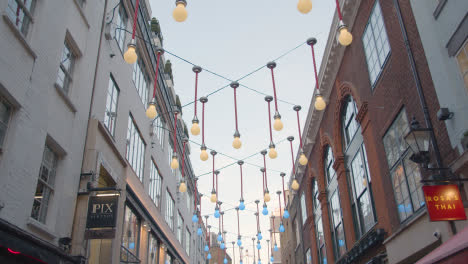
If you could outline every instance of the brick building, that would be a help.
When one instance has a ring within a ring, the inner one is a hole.
[[[443,171],[430,171],[409,159],[413,153],[403,138],[409,130],[413,117],[421,123],[422,127],[432,127],[437,145],[430,148],[430,165],[438,168],[449,166],[463,154],[452,148],[445,123],[437,118],[439,103],[411,8],[408,1],[359,0],[355,1],[343,1],[342,9],[345,23],[350,26],[354,39],[350,46],[344,48],[336,42],[338,18],[334,18],[319,73],[320,90],[328,104],[324,111],[315,110],[312,101],[303,134],[304,150],[309,160],[308,166],[298,166],[296,175],[301,188],[289,198],[288,207],[290,218],[285,221],[286,232],[282,236],[282,263],[413,263],[466,227],[467,221],[450,222],[430,222],[421,188],[421,179],[433,179],[436,172],[441,173],[443,179],[452,175]],[[454,172],[457,177],[466,177],[468,173],[466,166]],[[466,187],[461,187],[460,191],[466,207]],[[320,38],[317,45],[325,45]]]

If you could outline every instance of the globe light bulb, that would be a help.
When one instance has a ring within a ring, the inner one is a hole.
[[[197,235],[200,236],[202,235],[202,229],[199,227],[197,231]]]
[[[170,166],[172,169],[178,169],[179,167],[179,163],[176,156],[173,156],[172,159]]]
[[[242,210],[246,209],[245,208],[245,206],[244,201],[241,201],[239,205],[239,209]]]
[[[179,186],[179,192],[183,193],[187,191],[187,187],[186,183],[182,181]]]
[[[209,261],[212,257],[210,253],[209,254],[208,252],[207,258]]]
[[[173,17],[177,22],[181,22],[185,21],[188,15],[187,11],[183,2],[177,2],[176,7],[173,12]]]
[[[236,149],[237,149],[241,148],[242,144],[242,143],[239,137],[235,137],[233,141],[232,146]]]
[[[225,245],[223,241],[220,246],[220,247],[223,251],[225,249]]]
[[[265,192],[264,196],[264,200],[265,202],[269,202],[271,199],[271,197],[268,191],[266,192]]]
[[[316,98],[314,105],[316,110],[317,110],[321,111],[325,109],[326,105],[326,103],[321,95],[317,95]]]
[[[200,156],[200,158],[203,162],[204,161],[208,160],[208,154],[206,150],[207,149],[202,149]]]
[[[343,26],[339,28],[339,35],[338,39],[339,43],[343,46],[347,46],[351,44],[353,39],[352,34],[349,32],[347,27],[345,26]]]
[[[216,209],[214,215],[215,218],[219,218],[220,217],[220,213],[218,209]]]
[[[284,210],[283,217],[284,219],[288,219],[290,215],[289,214],[288,210]]]
[[[220,232],[217,237],[217,239],[220,243],[222,240],[222,236]]]
[[[127,51],[124,54],[124,60],[129,64],[134,64],[137,60],[138,57],[136,51],[136,46],[133,42],[129,43],[127,47]]]
[[[198,217],[197,214],[194,214],[192,218],[192,222],[195,223],[199,222],[198,221]]]
[[[281,131],[283,128],[283,124],[281,120],[281,118],[275,118],[274,125],[273,124],[274,130],[279,131]]]
[[[273,262],[274,262],[274,258],[275,257],[271,256],[270,261]]]
[[[262,213],[264,215],[268,215],[268,210],[266,206],[266,204],[263,208]]]
[[[243,262],[244,261],[240,260],[239,264],[243,264]]]
[[[261,248],[261,244],[259,243],[257,243],[257,249],[260,250]]]
[[[299,0],[297,7],[298,11],[302,13],[302,14],[306,14],[310,12],[312,8],[312,1],[310,0]]]
[[[238,239],[237,244],[239,246],[243,245],[242,244],[242,243],[241,239]]]
[[[291,188],[295,191],[297,191],[299,188],[300,187],[299,184],[296,179],[294,179],[291,185]]]
[[[193,122],[192,125],[191,130],[191,134],[195,136],[199,135],[200,133],[200,127],[198,123],[197,122]]]
[[[204,250],[206,252],[210,251],[209,250],[209,249],[208,245],[205,245]]]
[[[258,260],[258,264],[261,264],[261,260]]]
[[[283,233],[285,230],[283,225],[281,224],[279,228],[279,232]]]
[[[261,232],[259,232],[257,238],[258,236],[258,240],[262,240],[263,237]]]
[[[212,203],[216,203],[217,201],[217,196],[215,192],[212,192],[210,199],[210,200]]]
[[[151,118],[151,120],[156,118],[157,114],[157,112],[155,104],[150,103],[146,111],[146,115],[150,120]]]
[[[277,252],[279,249],[276,243],[275,243],[274,247],[274,251]]]
[[[304,153],[301,153],[299,160],[299,163],[304,166],[307,165],[308,161],[308,160]]]
[[[275,159],[277,156],[278,155],[276,149],[273,147],[269,149],[269,154],[268,154],[271,159]]]
[[[228,262],[228,261],[225,257],[224,259],[224,264],[227,264]]]

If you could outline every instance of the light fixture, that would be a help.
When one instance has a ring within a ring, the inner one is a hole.
[[[203,69],[199,66],[193,66],[192,70],[195,74],[195,91],[194,110],[194,116],[192,120],[192,124],[191,131],[192,135],[196,136],[200,134],[200,130],[199,121],[197,117],[197,105],[198,97],[197,99],[198,85],[198,75],[202,70]]]
[[[209,260],[212,258],[211,253],[208,253],[207,258]]]
[[[173,12],[173,18],[178,22],[182,22],[186,20],[188,15],[186,8],[187,2],[184,0],[176,0],[176,7]]]
[[[266,216],[267,214],[268,216],[268,211],[266,203],[264,203],[263,207],[262,214]]]
[[[413,153],[409,158],[414,162],[420,164],[427,164],[430,160],[429,149],[431,137],[431,130],[427,128],[422,128],[417,120],[413,117],[410,125],[410,129],[408,133],[403,137]]]
[[[208,101],[208,98],[206,97],[202,97],[201,96],[200,101],[202,104],[202,141],[200,158],[203,162],[204,161],[208,160],[208,154],[206,150],[207,149],[205,144],[204,137],[204,119],[205,105]]]
[[[268,190],[269,189],[265,190],[264,196],[264,200],[265,202],[269,202],[271,199],[271,197]]]
[[[235,119],[235,128],[234,139],[232,145],[235,149],[237,149],[241,148],[242,143],[240,139],[240,134],[238,128],[238,123],[237,104],[237,100],[236,91],[239,86],[239,83],[237,82],[232,82],[230,85],[232,89],[233,87],[234,93],[234,101]]]
[[[217,199],[216,191],[213,189],[211,193],[210,201],[213,203],[216,203]]]
[[[181,180],[180,184],[179,185],[179,192],[183,193],[187,191],[187,186],[184,180]]]
[[[284,173],[280,173],[280,175],[282,178],[283,197],[284,202],[284,206],[283,219],[288,219],[289,217],[289,213],[286,206],[286,197],[285,186],[284,177],[287,175]],[[280,204],[280,215],[281,213],[281,202]],[[281,194],[281,191],[276,192],[280,194]]]
[[[271,119],[271,107],[270,105],[273,100],[273,97],[271,96],[266,96],[265,99],[266,103],[267,101],[268,109],[268,117],[269,125],[270,139],[269,152],[269,156],[271,159],[275,159],[277,156],[278,155],[276,149],[275,150],[275,145],[273,142],[272,134]]]
[[[320,93],[318,77],[316,63],[315,57],[314,46],[317,42],[317,38],[310,38],[307,40],[307,44],[311,46],[313,62],[315,76],[316,84],[315,101],[314,105],[315,109],[321,111],[325,109],[326,105],[326,103]]]
[[[275,144],[271,143],[270,142],[269,149],[269,153],[268,153],[270,158],[273,159],[274,159],[278,156],[277,152],[275,148]]]
[[[146,112],[146,116],[150,119],[152,120],[156,118],[157,114],[156,103],[156,99],[155,99],[157,83],[159,70],[160,58],[161,56],[164,52],[164,50],[160,48],[157,48],[156,52],[157,54],[157,61],[155,71],[155,76],[154,83],[153,94],[152,98],[148,104],[148,106]]]
[[[197,235],[200,236],[203,234],[201,227],[198,227],[197,231]]]
[[[172,160],[170,165],[173,170],[174,168],[174,170],[179,168],[179,163],[177,159],[177,136],[176,138],[177,130],[177,125],[178,121],[177,117],[179,113],[180,113],[178,109],[176,109],[172,112],[174,112],[174,124],[173,143],[173,151]]]
[[[260,230],[259,213],[259,205],[260,201],[259,200],[255,200],[255,201],[257,208],[257,212],[255,214],[257,222],[257,239],[260,240],[262,239],[261,230]],[[259,244],[259,241],[258,242]]]
[[[347,46],[351,44],[353,39],[352,34],[348,31],[348,27],[343,23],[343,19],[340,6],[339,4],[339,0],[336,0],[336,6],[339,19],[339,23],[338,30],[339,34],[338,39],[339,43],[343,46]]]
[[[294,156],[292,142],[294,139],[294,137],[290,136],[286,139],[290,142],[291,151],[292,163],[292,177],[294,177],[291,187],[293,190],[297,191],[299,187],[299,185],[295,178],[295,171]],[[283,178],[283,189],[284,187],[284,176],[282,176]],[[284,192],[284,189],[283,190]]]
[[[308,160],[303,151],[302,135],[301,130],[299,114],[300,109],[301,111],[301,106],[297,105],[293,107],[293,110],[295,110],[297,114],[298,131],[299,135],[300,145],[301,153],[299,159],[299,163],[304,166],[307,165],[308,161]]]
[[[174,170],[179,168],[179,163],[177,158],[177,154],[174,152],[172,156],[172,160],[170,164],[170,167]]]
[[[124,54],[124,60],[129,64],[134,64],[137,60],[138,57],[136,51],[136,44],[135,40],[136,26],[138,13],[139,5],[139,0],[136,0],[134,12],[133,23],[132,34],[132,38],[128,45],[127,46],[127,50]]]
[[[197,215],[197,211],[196,213],[195,211],[192,217],[192,221],[193,223],[197,223],[199,220]]]
[[[237,162],[240,168],[240,175],[241,191],[239,209],[244,211],[245,207],[243,196],[243,182],[242,165],[245,163],[241,160],[240,160]]]
[[[299,0],[297,7],[298,11],[302,13],[302,14],[306,14],[310,12],[312,8],[312,1],[310,0]]]
[[[264,180],[264,186],[263,190],[264,194],[264,202],[269,202],[271,198],[269,193],[268,186],[267,170],[266,165],[266,155],[267,151],[266,150],[262,150],[261,153],[263,157],[264,165],[264,167],[260,169],[263,174]]]
[[[214,216],[215,218],[219,218],[220,216],[219,208],[217,204],[215,207],[215,211]]]
[[[274,75],[274,70],[272,70],[276,67],[276,63],[274,62],[269,62],[268,64],[267,62],[267,67],[271,70],[273,87],[274,93],[275,108],[275,112],[274,119],[275,121],[273,126],[276,131],[281,131],[283,128],[283,124],[281,120],[281,115],[279,114],[277,100],[276,89]]]
[[[238,246],[241,246],[242,244],[240,232],[240,224],[239,211],[239,207],[236,207],[235,209],[237,213],[238,229],[238,238],[237,242]]]
[[[299,184],[297,180],[296,179],[295,177],[292,182],[291,187],[294,191],[297,191],[299,188]]]

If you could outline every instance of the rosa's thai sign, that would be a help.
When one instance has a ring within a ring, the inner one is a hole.
[[[462,200],[461,199],[460,193],[457,185],[437,185],[435,186],[424,186],[422,187],[425,197],[426,204],[429,214],[431,221],[438,221],[461,220],[467,220]]]

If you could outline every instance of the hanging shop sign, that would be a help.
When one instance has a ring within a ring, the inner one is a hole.
[[[459,189],[457,185],[435,185],[433,186],[423,186],[422,188],[425,196],[426,204],[429,214],[431,221],[439,221],[462,220],[467,220],[462,200],[460,194]]]
[[[101,197],[95,196],[91,196],[89,199],[87,219],[86,228],[94,228],[111,227],[115,227],[117,212],[118,200],[118,196],[107,196]]]

